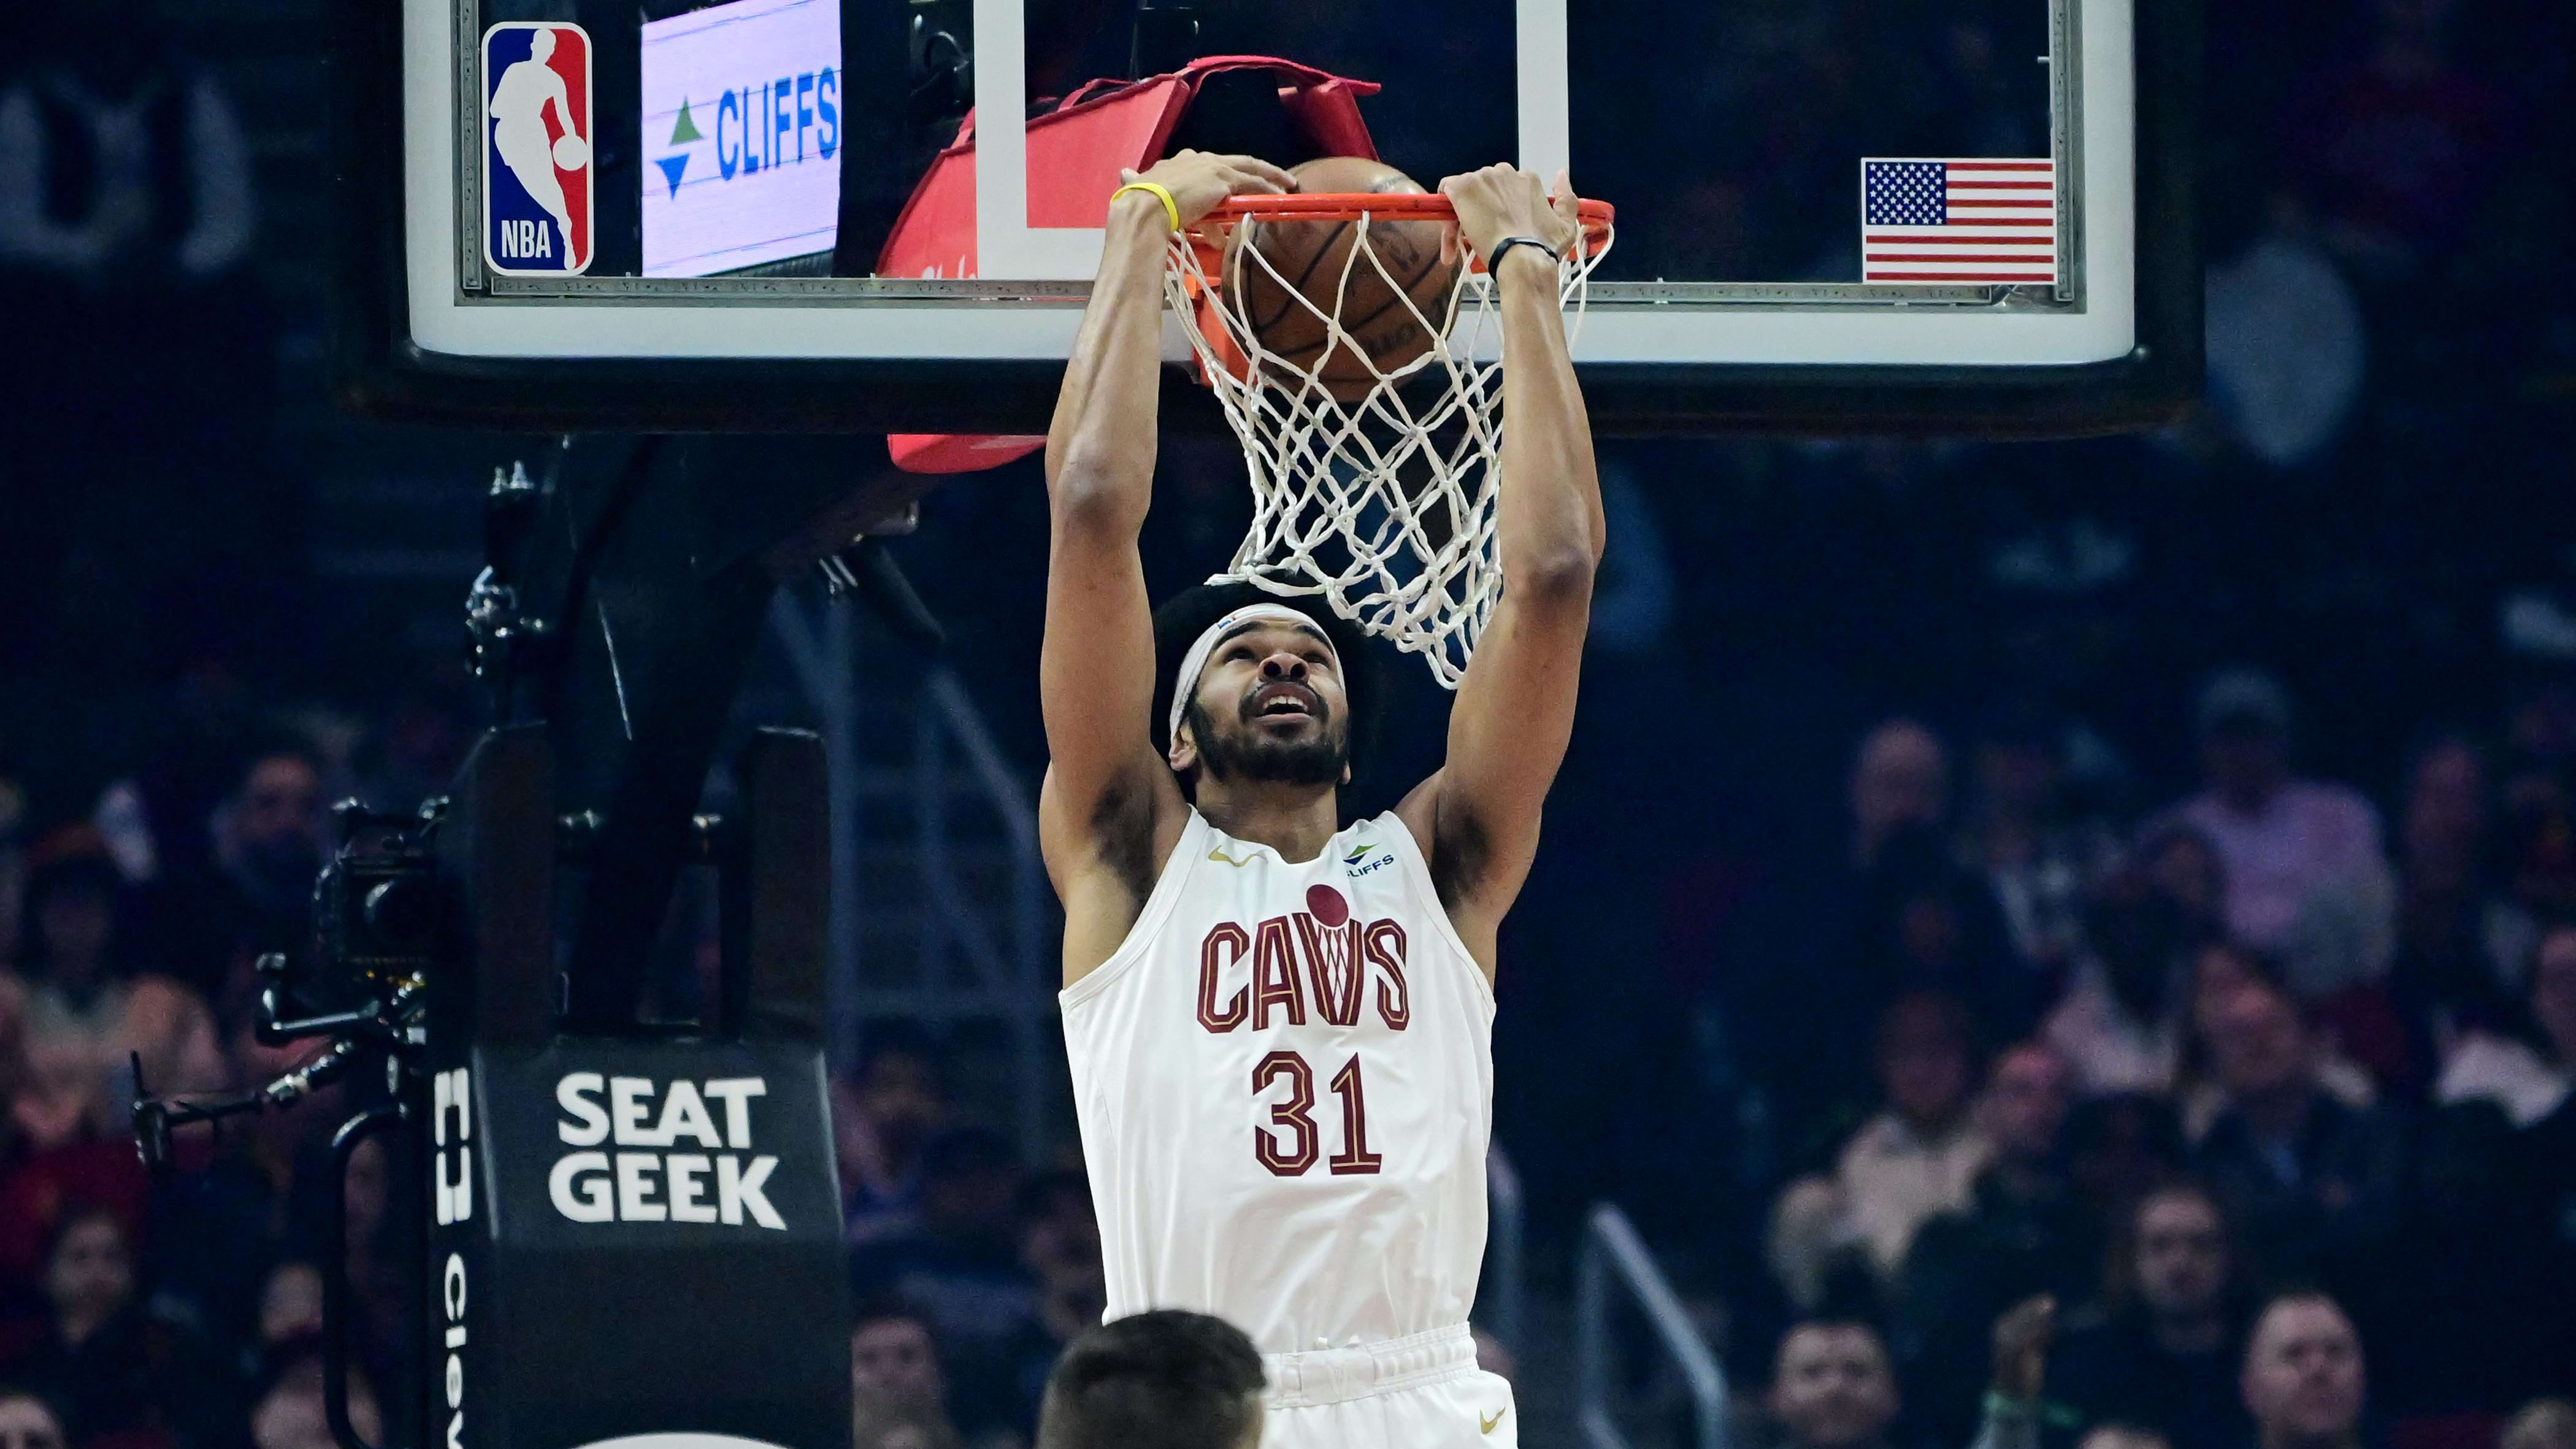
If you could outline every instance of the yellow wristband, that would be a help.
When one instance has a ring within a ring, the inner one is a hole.
[[[1178,232],[1182,227],[1176,202],[1170,191],[1161,184],[1145,180],[1140,180],[1123,184],[1110,198],[1113,205],[1119,197],[1130,192],[1143,192],[1151,194],[1159,200],[1166,213],[1173,231]]]

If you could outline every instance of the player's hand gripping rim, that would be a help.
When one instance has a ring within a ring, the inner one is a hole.
[[[1476,257],[1492,257],[1497,246],[1512,238],[1534,238],[1560,258],[1579,240],[1578,199],[1565,169],[1557,171],[1553,197],[1542,191],[1538,176],[1503,162],[1444,179],[1437,190],[1450,200],[1461,233]],[[1532,260],[1544,261],[1533,248],[1513,247],[1506,258],[1528,252]]]
[[[1174,214],[1168,219],[1186,230],[1231,196],[1241,194],[1287,194],[1297,190],[1294,178],[1284,169],[1250,156],[1213,154],[1184,149],[1141,172],[1122,168],[1122,184],[1146,182],[1160,186],[1170,195]],[[1119,199],[1121,204],[1141,207],[1159,216],[1163,212],[1159,199],[1142,192],[1130,192]]]

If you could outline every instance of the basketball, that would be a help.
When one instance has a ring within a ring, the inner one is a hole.
[[[1374,383],[1371,366],[1388,373],[1421,359],[1436,339],[1422,322],[1443,328],[1463,257],[1447,221],[1371,221],[1366,228],[1371,256],[1350,257],[1362,225],[1356,221],[1249,221],[1235,231],[1231,246],[1252,248],[1259,256],[1231,258],[1227,270],[1237,316],[1247,317],[1262,347],[1296,370],[1311,369],[1334,398],[1348,403],[1365,397]],[[1422,194],[1425,188],[1391,166],[1363,157],[1326,157],[1291,167],[1301,193]],[[1347,340],[1318,366],[1336,310]]]
[[[589,158],[589,147],[579,136],[567,133],[554,142],[552,155],[555,165],[562,170],[580,170]]]

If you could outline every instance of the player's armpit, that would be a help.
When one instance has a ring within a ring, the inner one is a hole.
[[[1051,881],[1066,912],[1062,960],[1064,983],[1069,986],[1113,955],[1135,923],[1186,822],[1186,806],[1156,762],[1120,778],[1084,810],[1068,800],[1053,769],[1041,790],[1039,816],[1042,851]]]

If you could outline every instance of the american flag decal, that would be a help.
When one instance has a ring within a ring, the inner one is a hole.
[[[1869,283],[1994,283],[2053,284],[2057,279],[2056,195],[2053,162],[2048,159],[1871,159],[1862,160],[1863,281]]]

